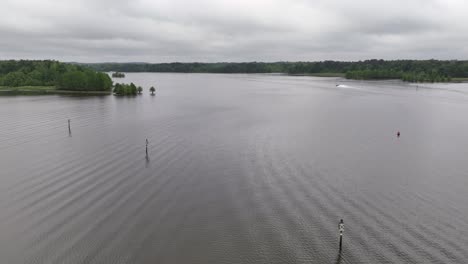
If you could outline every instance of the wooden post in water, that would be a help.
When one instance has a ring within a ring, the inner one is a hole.
[[[70,125],[71,121],[69,118],[68,121],[69,134],[71,134],[71,126]]]
[[[338,227],[339,227],[340,238],[339,245],[339,251],[343,250],[342,249],[342,243],[344,228],[344,224],[343,219],[341,219]]]
[[[148,143],[149,145],[148,139],[146,139],[146,157],[148,157]]]

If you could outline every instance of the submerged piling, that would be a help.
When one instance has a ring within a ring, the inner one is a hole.
[[[72,120],[68,119],[68,124],[69,134],[71,134],[71,124],[70,126],[71,121]]]

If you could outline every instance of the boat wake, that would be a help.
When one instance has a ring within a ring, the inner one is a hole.
[[[337,84],[336,87],[339,88],[356,88],[348,85],[342,84]]]

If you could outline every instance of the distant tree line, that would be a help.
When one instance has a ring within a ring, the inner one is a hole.
[[[99,71],[110,72],[108,71],[131,72],[167,72],[190,73],[267,73],[284,72],[287,63],[259,63],[255,62],[243,63],[183,63],[174,62],[176,63],[162,63],[158,64],[140,63],[107,63],[81,64]]]
[[[395,60],[391,61],[377,60],[367,60],[354,62],[336,61],[304,62],[277,62],[269,63],[257,62],[235,63],[160,63],[156,64],[142,63],[108,63],[84,64],[98,71],[145,72],[169,72],[192,73],[270,73],[303,74],[338,73],[345,74],[346,78],[353,79],[373,80],[390,79],[400,79],[405,81],[418,82],[431,82],[448,81],[452,78],[468,78],[468,61],[448,60]]]
[[[112,84],[111,78],[106,74],[81,65],[62,63],[57,61],[47,60],[40,61],[30,60],[10,60],[6,61],[0,61],[0,86],[16,87],[21,86],[55,86],[59,89],[81,91],[110,91]]]

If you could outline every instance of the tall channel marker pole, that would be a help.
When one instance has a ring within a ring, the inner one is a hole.
[[[146,157],[148,157],[148,146],[149,142],[147,138],[146,140]]]
[[[344,223],[342,218],[339,223],[339,231],[340,235],[339,248],[340,252],[342,249],[342,243],[344,228]]]

